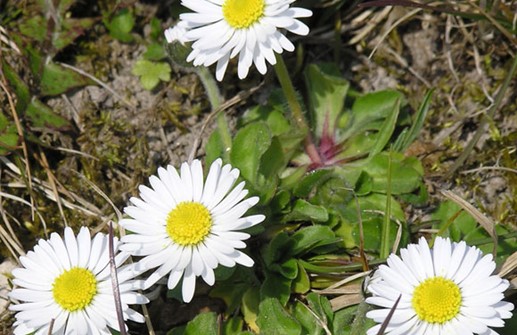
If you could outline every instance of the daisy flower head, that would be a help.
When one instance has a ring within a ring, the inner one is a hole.
[[[399,257],[393,254],[388,257],[387,265],[380,265],[367,289],[373,296],[366,298],[367,303],[383,307],[369,312],[365,315],[379,324],[368,330],[367,335],[376,334],[398,298],[401,297],[397,307],[385,331],[387,335],[470,335],[474,334],[497,335],[490,327],[504,327],[504,320],[512,317],[513,304],[503,301],[503,292],[510,286],[508,281],[492,274],[496,266],[491,254],[484,255],[477,247],[467,246],[465,242],[453,243],[447,238],[436,237],[433,249],[429,247],[423,236],[417,244],[411,244],[405,249],[401,249]]]
[[[294,51],[294,46],[279,29],[283,29],[298,35],[305,35],[309,34],[309,28],[296,18],[310,17],[313,13],[309,10],[290,6],[296,0],[182,0],[183,5],[194,12],[180,14],[180,20],[184,22],[189,30],[185,36],[189,41],[193,41],[192,50],[187,59],[188,62],[192,61],[195,66],[203,65],[207,67],[217,62],[216,69],[216,77],[218,81],[222,80],[230,59],[239,55],[238,64],[238,75],[241,80],[247,76],[250,67],[253,63],[261,74],[265,74],[267,70],[266,61],[273,65],[276,63],[275,53],[281,54],[283,50]]]
[[[264,215],[243,216],[245,212],[259,201],[258,197],[245,198],[248,192],[244,187],[244,181],[233,187],[239,175],[239,170],[223,164],[220,158],[212,163],[205,181],[200,160],[182,164],[179,173],[172,165],[158,169],[158,176],[150,176],[151,188],[142,185],[139,189],[141,198],[130,198],[132,205],[125,208],[125,212],[130,218],[121,220],[120,225],[134,233],[124,236],[122,249],[136,256],[144,256],[135,266],[137,271],[142,272],[157,268],[145,281],[144,287],[148,288],[161,278],[168,275],[168,288],[173,289],[183,277],[182,294],[184,302],[190,302],[195,291],[196,277],[201,276],[207,284],[213,285],[215,281],[214,269],[220,264],[227,267],[234,267],[236,263],[249,267],[255,264],[251,258],[239,250],[247,246],[243,241],[249,238],[249,234],[237,231],[256,225],[264,220]]]
[[[116,313],[109,263],[109,251],[108,247],[109,237],[105,234],[97,233],[92,241],[88,227],[82,227],[76,237],[70,227],[64,229],[64,239],[56,233],[52,233],[49,240],[40,240],[33,250],[20,257],[20,262],[24,267],[12,270],[13,282],[16,286],[9,294],[10,298],[22,302],[13,304],[9,307],[15,313],[14,334],[26,334],[33,333],[38,335],[49,334],[50,327],[53,334],[112,334],[107,327],[120,331]],[[115,257],[124,320],[144,321],[143,316],[128,307],[128,304],[143,304],[148,302],[147,298],[135,291],[142,288],[144,282],[133,280],[134,274],[130,265],[120,266],[130,255],[126,253],[117,253]],[[119,243],[115,238],[114,247],[116,253]]]

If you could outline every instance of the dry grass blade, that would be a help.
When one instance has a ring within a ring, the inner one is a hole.
[[[347,307],[352,306],[358,305],[360,303],[364,300],[363,295],[359,293],[355,293],[357,294],[344,294],[330,300],[330,303],[333,311],[335,312]]]
[[[121,335],[127,335],[127,334],[123,317],[121,300],[120,295],[118,279],[117,272],[117,267],[115,262],[114,249],[113,240],[114,242],[113,226],[111,221],[109,224],[109,258],[110,270],[112,285],[113,293],[115,302],[115,306],[120,332]]]
[[[30,198],[31,208],[35,208],[34,205],[34,200],[32,194],[32,183],[31,172],[29,163],[29,159],[27,146],[25,140],[23,129],[15,107],[14,101],[7,87],[5,77],[3,76],[3,72],[0,71],[0,74],[2,74],[2,77],[0,81],[0,85],[5,92],[6,93],[10,108],[17,131],[19,139],[21,145],[25,160],[25,168],[27,175],[26,179],[28,184],[28,189]],[[34,211],[32,210],[31,214],[34,218]]]
[[[3,220],[5,226],[5,230],[0,224],[0,238],[4,244],[8,249],[14,259],[18,259],[18,257],[25,254],[22,245],[14,231],[7,216],[6,212],[3,206],[3,202],[0,194],[0,214]],[[0,166],[0,176],[1,178],[2,170]]]
[[[401,17],[395,22],[383,33],[378,42],[375,46],[371,52],[368,57],[370,59],[372,58],[376,51],[389,34],[403,22],[409,19],[422,10],[420,9],[416,9],[414,10],[413,10]],[[407,64],[406,62],[406,65],[408,68]]]
[[[122,218],[122,214],[115,204],[113,202],[105,192],[104,192],[96,185],[82,174],[76,171],[73,171],[84,181],[97,193],[104,199],[108,202],[108,203],[113,209],[116,215],[117,219],[119,222]]]
[[[330,290],[335,289],[353,281],[358,280],[356,279],[362,278],[367,276],[372,272],[370,271],[367,271],[359,273],[346,278],[340,281],[335,283],[324,290],[319,291],[319,292],[324,294],[327,290]]]
[[[510,273],[516,269],[517,269],[517,252],[515,252],[507,258],[501,267],[501,268],[498,274],[501,277],[503,277]]]
[[[87,215],[92,216],[99,217],[103,220],[107,220],[107,216],[104,216],[102,211],[94,205],[76,194],[67,190],[58,184],[58,181],[54,179],[56,186],[60,186],[58,192],[71,199],[70,200],[60,197],[61,204],[69,209],[81,211]],[[22,182],[12,182],[8,183],[8,186],[14,188],[22,188],[28,186],[23,181],[22,171],[14,164],[7,159],[6,157],[0,156],[0,162],[4,163],[9,169],[7,172],[15,179],[17,178],[22,179]],[[33,177],[32,180],[34,190],[43,192],[44,195],[49,199],[57,202],[56,194],[50,184],[37,178]],[[47,235],[46,231],[44,235]]]
[[[344,279],[334,284],[323,290],[312,290],[318,294],[329,295],[335,295],[340,294],[339,296],[330,300],[333,312],[350,306],[359,304],[363,299],[362,291],[360,284],[353,284],[345,285],[363,277],[364,277],[371,273],[371,271],[364,272],[358,273]]]
[[[41,165],[44,169],[47,175],[49,183],[51,187],[53,193],[56,200],[57,205],[65,227],[68,227],[68,223],[65,215],[63,209],[61,198],[58,191],[56,183],[56,179],[52,171],[49,166],[46,156],[42,150],[40,150],[40,159],[39,161]]]
[[[497,234],[495,230],[495,223],[490,219],[469,203],[462,198],[450,191],[445,190],[441,192],[445,197],[454,202],[467,212],[485,229],[492,239],[494,243],[493,252],[492,252],[495,258],[498,241]]]
[[[401,298],[401,296],[400,294],[387,316],[383,323],[382,323],[378,333],[376,334],[379,335],[384,335],[384,333],[396,309]]]
[[[40,219],[44,228],[44,235],[48,237],[46,222],[35,206],[29,202],[24,199],[17,196],[0,191],[0,197],[4,197],[12,200],[17,201],[32,208],[36,214]]]
[[[11,48],[19,55],[21,54],[21,52],[15,43],[11,40],[8,37],[7,31],[1,26],[0,27],[0,41],[1,43],[5,43],[7,45]]]
[[[505,78],[503,83],[499,89],[495,101],[491,106],[488,112],[482,119],[476,132],[473,137],[469,142],[461,154],[456,160],[453,165],[445,175],[444,178],[449,179],[460,166],[463,166],[463,164],[471,153],[474,147],[478,142],[481,137],[485,132],[490,120],[494,117],[496,111],[500,109],[504,96],[507,91],[517,69],[517,57],[515,57],[512,64],[511,68],[508,72]]]

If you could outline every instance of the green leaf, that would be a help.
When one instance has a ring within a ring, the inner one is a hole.
[[[366,313],[367,313],[370,307],[367,303],[363,301],[358,306],[353,323],[352,323],[350,335],[363,335],[367,333],[367,330],[376,324],[373,320],[366,317]]]
[[[291,240],[295,242],[291,250],[290,255],[295,256],[302,255],[323,244],[325,244],[329,241],[333,243],[337,242],[334,232],[328,226],[316,225],[312,225],[314,226],[305,227],[297,231],[291,236]]]
[[[333,322],[332,327],[334,331],[334,335],[347,335],[350,333],[350,329],[356,313],[357,311],[357,305],[355,305],[350,307],[340,310],[335,313]]]
[[[437,210],[431,215],[431,219],[436,222],[433,226],[433,228],[438,229],[441,236],[449,236],[453,241],[458,242],[464,239],[466,235],[476,229],[477,223],[475,219],[466,212],[462,210],[462,208],[454,202],[448,200],[441,202]]]
[[[297,262],[298,268],[298,273],[297,277],[293,280],[292,285],[292,291],[296,293],[303,294],[304,294],[311,288],[310,279],[308,274],[304,267],[299,263],[301,262]]]
[[[112,19],[107,25],[107,27],[112,37],[122,42],[127,43],[131,42],[135,38],[130,34],[135,24],[135,19],[133,13],[126,8],[124,8],[115,15]]]
[[[318,65],[312,64],[307,67],[305,72],[307,91],[309,95],[309,101],[312,123],[316,137],[321,138],[325,136],[332,136],[334,133],[338,116],[342,111],[344,105],[344,101],[350,84],[340,76],[334,75],[340,71],[335,65],[331,64]]]
[[[220,132],[217,127],[210,135],[205,147],[206,155],[206,159],[205,157],[206,164],[210,164],[218,158],[223,158],[224,161],[227,161],[227,153],[225,145]]]
[[[15,109],[18,113],[23,114],[29,104],[30,100],[30,94],[28,86],[25,83],[19,76],[10,66],[6,61],[2,61],[2,69],[10,87],[14,90],[17,100]]]
[[[256,322],[259,310],[260,296],[260,292],[254,287],[250,287],[244,294],[242,300],[242,312],[246,323],[250,329],[258,334],[259,328]]]
[[[39,15],[35,15],[28,18],[20,23],[19,28],[22,34],[35,40],[39,42],[43,42],[47,36],[47,22],[44,17]]]
[[[319,318],[322,321],[326,324],[332,323],[333,317],[332,306],[326,297],[320,295],[313,292],[310,292],[306,297],[308,304],[311,309]]]
[[[155,17],[153,17],[150,22],[151,32],[150,30],[150,35],[152,39],[156,41],[162,39],[164,34],[163,31],[161,20]]]
[[[340,168],[335,171],[339,172],[339,175],[335,175],[331,178],[323,182],[323,184],[318,187],[314,196],[311,200],[312,203],[318,204],[327,208],[343,207],[341,205],[348,203],[353,197],[353,186],[352,186],[355,181],[351,182],[345,178],[342,177],[342,172]],[[354,169],[357,171],[357,168]]]
[[[307,197],[313,190],[315,188],[327,181],[333,174],[333,170],[329,169],[321,169],[319,170],[315,170],[310,172],[305,176],[303,178],[300,182],[296,184],[293,193],[294,195],[301,198]]]
[[[259,325],[261,334],[274,335],[302,335],[302,328],[299,322],[290,315],[282,306],[279,300],[274,298],[266,298],[260,303],[259,310],[259,315],[257,319],[257,324]]]
[[[347,139],[358,134],[362,134],[366,131],[379,131],[383,124],[383,120],[388,117],[398,103],[402,106],[404,101],[403,96],[400,92],[387,90],[367,94],[358,98],[354,103],[350,112],[343,114],[340,123],[339,139]],[[348,141],[346,146],[352,145]]]
[[[329,218],[327,210],[324,206],[314,205],[307,201],[302,199],[297,199],[293,207],[292,212],[285,216],[285,221],[305,221],[326,222]]]
[[[275,298],[279,301],[284,305],[289,301],[291,290],[291,286],[292,280],[285,277],[280,274],[273,272],[266,272],[266,278],[263,283],[260,290],[261,299],[271,298]]]
[[[135,75],[140,76],[140,81],[144,89],[148,90],[152,90],[161,80],[166,82],[170,80],[171,69],[169,64],[164,62],[153,62],[143,59],[137,61],[132,69],[132,73]]]
[[[254,185],[256,184],[261,158],[271,144],[271,134],[267,125],[261,122],[257,122],[248,125],[238,131],[234,138],[230,154],[231,164],[239,169],[243,177]]]
[[[54,63],[49,63],[45,65],[41,79],[40,92],[41,96],[50,96],[59,95],[75,88],[94,84],[90,79],[70,69]]]
[[[264,249],[263,255],[263,259],[267,267],[269,267],[275,263],[282,262],[286,260],[286,256],[289,251],[292,247],[294,243],[294,241],[290,239],[289,235],[285,232],[278,233]]]
[[[5,155],[10,152],[14,150],[18,146],[19,138],[15,124],[11,122],[9,122],[5,115],[0,111],[0,155]]]
[[[70,129],[71,125],[70,125],[69,121],[57,114],[47,105],[43,103],[37,99],[33,99],[27,109],[25,114],[26,118],[30,121],[31,128],[43,128],[59,130],[65,130]]]
[[[249,283],[221,282],[213,288],[210,292],[210,296],[221,299],[224,301],[227,307],[227,312],[232,313],[239,308],[245,290],[249,287]]]
[[[275,179],[275,184],[280,174],[285,168],[288,163],[287,159],[284,156],[282,147],[279,138],[275,136],[271,140],[270,147],[262,154],[261,161],[259,171],[265,178],[271,181]]]
[[[369,158],[374,156],[381,152],[389,141],[392,135],[395,128],[399,113],[400,109],[400,100],[396,100],[396,102],[393,106],[391,111],[386,118],[377,135],[377,139],[371,150],[369,154]]]
[[[65,16],[66,12],[77,0],[60,0],[59,2],[58,0],[58,4],[57,8],[58,12],[61,16]]]
[[[242,318],[243,317],[235,316],[230,318],[224,322],[222,332],[223,335],[232,335],[241,334],[244,323],[244,322]]]
[[[397,139],[393,149],[399,152],[403,152],[410,146],[420,133],[421,128],[422,128],[430,106],[432,94],[434,93],[434,89],[430,89],[426,94],[416,114],[415,119],[408,131],[402,133]]]
[[[297,276],[298,274],[298,265],[296,261],[296,260],[291,258],[281,264],[273,264],[270,268],[270,269],[275,271],[280,274],[284,277],[288,279],[294,280]]]
[[[71,18],[67,18],[62,22],[62,26],[60,31],[56,32],[53,36],[53,45],[55,49],[54,51],[56,52],[61,50],[73,43],[78,37],[84,34],[86,30],[90,28],[95,22],[95,20],[91,18],[83,18],[79,19]]]
[[[153,43],[149,45],[148,46],[146,51],[143,55],[144,58],[151,61],[159,61],[163,59],[167,56],[167,54],[163,46],[163,44],[159,43]]]
[[[206,335],[218,335],[218,331],[217,318],[215,312],[210,312],[208,313],[202,313],[198,315],[191,321],[187,325],[184,335],[197,335],[201,334]]]
[[[302,333],[305,335],[323,335],[325,334],[324,330],[314,315],[310,310],[308,306],[299,301],[297,301],[294,306],[293,311],[293,315],[302,326]]]
[[[422,182],[422,173],[420,161],[413,157],[404,157],[402,154],[393,152],[391,164],[392,168],[391,175],[391,193],[397,195],[397,194],[410,193],[418,189]],[[372,183],[371,190],[374,192],[386,193],[388,185],[388,167],[389,157],[388,153],[384,152],[373,157],[364,167],[364,171],[372,178]]]

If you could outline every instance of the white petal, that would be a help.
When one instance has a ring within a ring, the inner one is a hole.
[[[193,272],[190,266],[188,266],[185,270],[183,278],[182,292],[183,300],[187,303],[191,301],[194,294],[196,283],[196,277]]]

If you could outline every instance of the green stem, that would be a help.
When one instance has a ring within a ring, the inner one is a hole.
[[[303,132],[307,132],[309,128],[304,118],[301,106],[297,98],[296,93],[288,72],[285,64],[281,55],[276,53],[276,63],[274,67],[276,72],[277,77],[283,90],[288,103],[291,110],[292,115],[297,127]]]
[[[208,97],[213,110],[217,109],[221,103],[221,98],[217,83],[214,79],[213,75],[210,72],[205,66],[195,67],[195,71],[199,77],[205,89],[206,93]]]
[[[390,236],[391,214],[391,184],[392,162],[392,150],[390,149],[388,157],[387,185],[387,192],[386,207],[384,216],[384,220],[382,228],[381,237],[380,258],[384,259],[388,257],[390,253]]]
[[[222,101],[219,90],[218,85],[213,76],[210,72],[206,67],[196,67],[195,70],[201,81],[204,87],[213,111],[217,110],[220,106]],[[231,135],[225,113],[219,112],[217,116],[217,126],[220,133],[222,142],[225,148],[230,148],[232,143]]]
[[[306,152],[313,163],[321,164],[321,159],[317,150],[312,140],[312,137],[307,123],[303,114],[302,108],[298,99],[296,93],[285,64],[281,55],[279,54],[275,54],[276,58],[276,63],[274,66],[275,71],[291,111],[293,120],[300,131],[306,135],[304,144]]]

